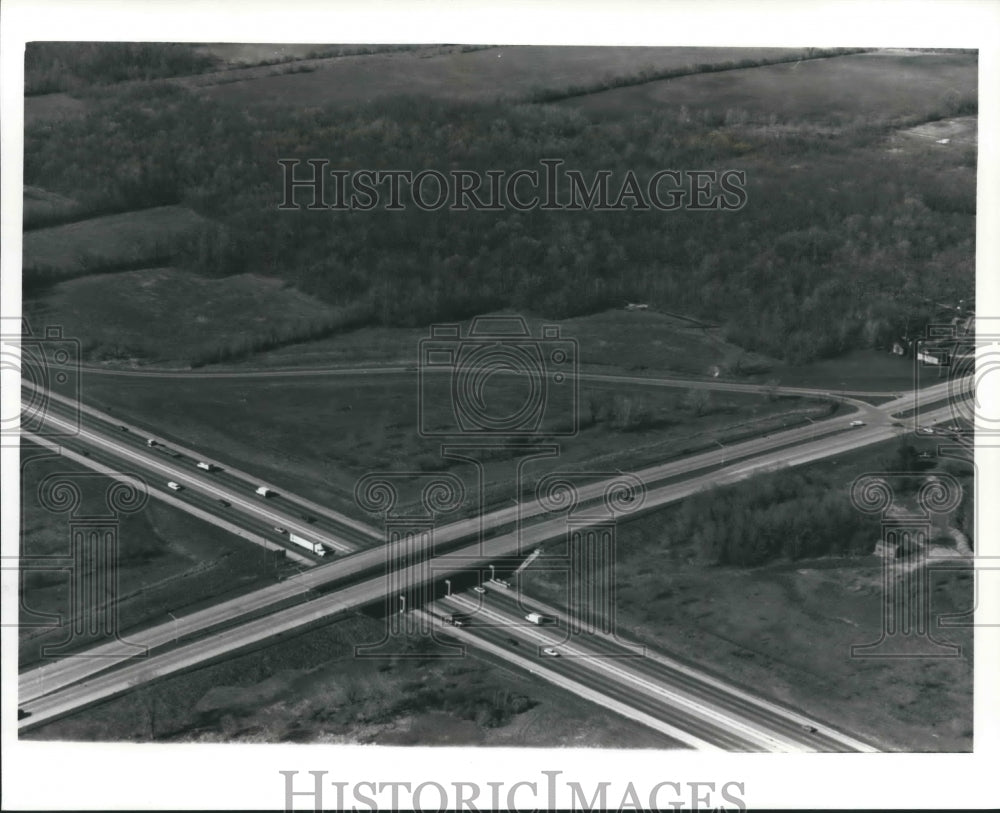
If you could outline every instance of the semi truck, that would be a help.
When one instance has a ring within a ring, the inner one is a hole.
[[[326,550],[321,543],[313,542],[291,531],[288,536],[289,540],[299,546],[308,550],[318,556],[326,556]]]

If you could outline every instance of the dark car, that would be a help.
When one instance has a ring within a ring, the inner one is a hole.
[[[231,503],[229,501],[222,499],[220,499],[217,501],[219,505],[226,508],[231,507]]]

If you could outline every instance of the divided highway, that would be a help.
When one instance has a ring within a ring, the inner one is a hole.
[[[182,618],[174,623],[128,634],[129,640],[156,650],[181,638],[180,645],[101,675],[135,650],[115,652],[115,643],[105,645],[101,658],[67,659],[24,672],[19,677],[20,705],[31,716],[19,723],[22,730],[131,688],[142,682],[176,672],[346,611],[383,599],[387,593],[386,561],[395,561],[392,551],[377,547],[314,567],[290,580]],[[680,499],[707,486],[736,481],[762,471],[807,462],[882,441],[907,431],[889,416],[900,409],[912,408],[912,401],[903,396],[890,404],[868,409],[880,412],[881,423],[845,431],[846,419],[841,417],[727,447],[726,451],[699,455],[634,473],[648,486],[644,511]],[[565,533],[563,518],[523,525],[524,520],[540,516],[545,509],[535,501],[453,523],[435,531],[434,544],[478,540],[473,543],[437,556],[433,562],[433,578],[476,569]],[[87,425],[74,440],[141,465],[159,476],[176,474],[176,464],[149,458],[149,449],[124,442],[111,430],[92,427],[101,418],[84,414]],[[254,620],[238,623],[240,618],[276,604],[302,598],[310,589],[344,584],[319,597],[309,599]],[[211,495],[234,494],[220,487],[213,476],[195,473],[189,480]],[[275,514],[241,495],[231,504],[272,522]],[[955,420],[951,407],[946,405],[920,417],[921,424]],[[480,530],[491,531],[522,522],[521,533],[510,532],[479,541]],[[919,399],[928,403],[947,394],[947,384],[927,390]],[[411,568],[400,575],[415,583],[428,578],[426,568]],[[823,750],[848,748],[842,738],[834,743],[811,739],[800,747],[823,744]],[[601,496],[608,484],[596,483],[582,494],[587,500]],[[787,719],[782,723],[784,734],[775,736],[772,746],[787,747]],[[53,414],[56,425],[68,430],[70,421]],[[719,747],[737,747],[735,740],[715,739]],[[683,684],[686,679],[674,674],[667,676],[672,685]],[[555,669],[576,669],[561,665],[574,659],[564,658]],[[316,536],[318,523],[303,530]],[[198,640],[184,643],[185,636],[202,635]],[[224,625],[229,628],[213,634],[210,629]],[[719,698],[706,696],[708,702],[718,704]],[[650,484],[682,478],[656,487]],[[293,525],[283,516],[281,521],[287,528]],[[728,737],[735,736],[733,727],[727,727]],[[758,741],[748,750],[760,750]]]

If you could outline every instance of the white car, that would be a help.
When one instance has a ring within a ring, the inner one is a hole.
[[[173,481],[169,481],[167,484],[168,488],[175,491],[180,491],[184,488],[181,485]]]
[[[925,434],[934,434],[934,428],[923,426],[918,429],[918,433]]]
[[[484,587],[480,586],[475,586],[472,588],[475,593],[482,594],[487,594],[488,591]]]
[[[849,423],[850,427],[858,427],[863,426],[865,425],[864,421],[858,420],[854,420]]]
[[[552,657],[559,657],[560,653],[555,649],[551,647],[545,647],[542,651],[544,655]]]
[[[288,534],[287,530],[283,527],[279,526],[275,526],[274,531],[280,534]]]

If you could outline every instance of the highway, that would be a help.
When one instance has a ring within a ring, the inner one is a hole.
[[[537,626],[525,620],[527,612],[537,612],[552,619],[561,619],[565,613],[527,597],[515,589],[494,588],[487,584],[488,593],[481,598],[474,593],[458,593],[435,602],[445,614],[456,611],[468,616],[468,624],[462,628],[473,636],[514,645],[520,652],[547,659],[542,649],[553,648],[571,672],[586,672],[588,685],[609,690],[615,684],[630,697],[640,693],[658,705],[651,714],[728,750],[809,751],[875,751],[871,746],[809,717],[722,682],[695,667],[653,652],[639,644],[597,632],[583,632],[571,637],[564,623]],[[686,716],[675,717],[679,710]]]
[[[19,677],[22,707],[33,715],[20,724],[33,726],[85,704],[113,695],[148,680],[216,658],[285,631],[297,629],[335,613],[369,604],[384,597],[387,581],[383,572],[374,578],[347,585],[331,593],[180,646],[98,677],[93,676],[121,662],[114,657],[69,659],[25,672]],[[843,431],[844,417],[736,445],[725,453],[757,456],[698,476],[648,490],[644,511],[680,499],[704,487],[742,479],[760,471],[804,463],[891,438],[907,430],[888,420],[890,414],[883,405],[884,424]],[[242,616],[301,595],[314,588],[385,567],[387,550],[367,550],[309,570],[291,580],[179,619],[178,626],[169,624],[128,635],[131,642],[155,648],[222,625],[231,624]],[[520,533],[507,533],[437,557],[434,563],[435,578],[471,569],[566,532],[562,518],[530,525]],[[496,528],[542,513],[542,507],[535,502],[451,524],[435,533],[435,542],[477,538],[481,528]],[[710,453],[635,473],[643,480],[659,480],[720,465],[719,454]],[[106,450],[121,449],[106,433],[85,430],[81,438]],[[921,423],[954,420],[952,411],[947,405],[921,417]],[[161,462],[152,469],[165,473],[174,467]],[[925,397],[932,400],[941,394],[929,391]],[[407,577],[424,578],[416,570]],[[606,482],[593,491],[603,493]]]

